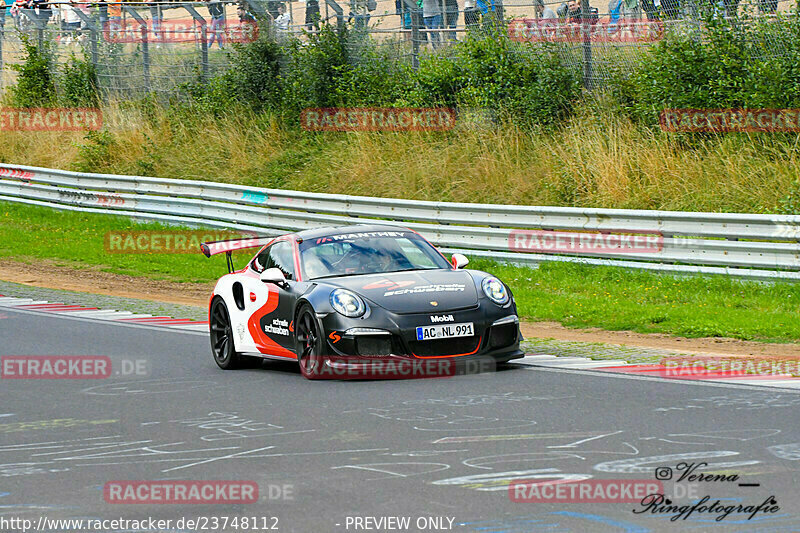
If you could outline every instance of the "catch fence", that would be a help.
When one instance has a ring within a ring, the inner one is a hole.
[[[315,0],[293,1],[253,0],[197,2],[117,2],[88,3],[50,2],[47,9],[26,7],[22,0],[4,9],[0,25],[0,85],[13,83],[17,73],[11,66],[20,64],[24,57],[23,38],[40,47],[50,42],[56,62],[65,62],[72,55],[85,55],[96,65],[100,86],[107,97],[130,98],[148,94],[176,95],[189,83],[202,83],[229,67],[231,44],[249,42],[264,33],[277,40],[306,39],[324,23],[353,28],[348,46],[355,61],[359,58],[358,50],[368,44],[381,50],[381,57],[414,66],[427,54],[444,53],[471,31],[481,31],[488,25],[505,20],[509,37],[520,47],[543,42],[555,43],[565,62],[582,73],[584,85],[590,89],[608,82],[615,70],[628,71],[636,61],[669,32],[690,32],[698,29],[701,12],[729,18],[750,14],[765,20],[796,7],[793,0],[756,0],[750,4],[733,0],[612,0],[606,5],[597,0],[493,0]],[[779,32],[764,48],[764,54],[783,54]]]

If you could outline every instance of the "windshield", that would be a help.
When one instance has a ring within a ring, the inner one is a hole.
[[[402,231],[356,233],[335,235],[307,240],[300,244],[301,266],[304,273],[304,279],[315,279],[338,276],[394,272],[412,270],[451,268],[449,263],[426,241],[413,232]]]

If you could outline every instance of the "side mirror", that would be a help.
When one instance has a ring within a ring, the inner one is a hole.
[[[469,262],[468,258],[461,254],[457,253],[452,255],[451,260],[451,264],[457,269],[465,267]]]
[[[278,285],[282,285],[286,281],[285,277],[283,273],[280,269],[274,267],[265,270],[261,273],[260,278],[261,281],[267,283],[273,283]]]

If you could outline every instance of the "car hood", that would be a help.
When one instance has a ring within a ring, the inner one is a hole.
[[[478,304],[478,296],[474,281],[468,272],[461,270],[421,270],[416,271],[382,274],[374,274],[326,280],[332,284],[349,289],[363,296],[370,301],[394,313],[412,313],[441,312],[473,307]]]

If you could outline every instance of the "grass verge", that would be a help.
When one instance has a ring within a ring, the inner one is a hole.
[[[800,284],[781,283],[767,284],[721,277],[677,277],[619,268],[560,263],[545,263],[534,269],[475,259],[469,267],[492,272],[508,283],[514,292],[520,315],[523,319],[556,321],[570,327],[596,327],[611,330],[630,330],[645,333],[663,333],[692,337],[730,337],[747,340],[778,342],[797,342],[800,338]],[[224,260],[207,259],[200,254],[133,254],[106,253],[103,236],[110,231],[163,230],[163,225],[136,223],[126,218],[64,211],[0,202],[0,256],[23,260],[51,259],[73,267],[98,267],[104,271],[174,281],[213,282],[224,272]],[[246,252],[234,260],[237,266],[242,264],[250,253]]]
[[[800,160],[797,156],[798,135],[736,134],[690,138],[640,126],[623,117],[596,109],[579,109],[574,117],[555,131],[539,132],[511,126],[460,127],[451,132],[361,133],[310,133],[283,127],[271,115],[242,109],[217,117],[178,107],[170,109],[113,103],[103,108],[105,131],[89,133],[0,131],[0,161],[84,171],[155,176],[165,178],[210,180],[274,188],[423,200],[533,205],[755,213],[795,212],[800,204]]]

